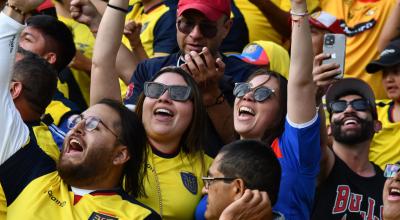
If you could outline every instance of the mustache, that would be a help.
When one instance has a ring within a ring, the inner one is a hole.
[[[366,120],[359,118],[361,117],[358,117],[356,113],[349,112],[351,113],[346,113],[344,117],[341,119],[334,120],[333,123],[340,125],[344,125],[344,122],[350,117],[354,119],[357,123],[360,123]]]

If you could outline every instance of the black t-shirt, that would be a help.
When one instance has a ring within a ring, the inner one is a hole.
[[[377,165],[373,164],[375,169],[376,175],[372,177],[364,177],[360,176],[351,170],[340,158],[335,155],[335,162],[332,170],[327,179],[317,188],[313,213],[312,216],[312,220],[320,220],[365,219],[382,219],[382,213],[383,205],[382,196],[385,179],[383,175],[383,172]]]

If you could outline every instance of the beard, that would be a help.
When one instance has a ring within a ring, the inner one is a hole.
[[[107,167],[109,163],[110,158],[104,152],[98,151],[88,152],[85,159],[79,163],[74,163],[69,160],[65,156],[64,152],[61,153],[59,162],[57,165],[57,169],[59,174],[63,181],[72,186],[78,186],[76,187],[92,184],[100,177],[100,179],[105,172],[106,174]]]
[[[336,141],[343,144],[350,145],[361,143],[368,140],[371,140],[375,132],[374,129],[374,122],[373,120],[363,119],[360,118],[355,115],[350,115],[355,118],[356,118],[356,120],[360,125],[361,128],[358,131],[350,133],[344,132],[341,129],[344,124],[344,120],[338,120],[334,121],[331,123],[332,133],[333,136]]]

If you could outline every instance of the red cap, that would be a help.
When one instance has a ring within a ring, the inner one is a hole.
[[[37,7],[36,10],[39,12],[46,9],[53,8],[55,7],[53,3],[52,4],[52,0],[45,0],[42,4]]]
[[[180,16],[187,10],[191,9],[199,11],[204,15],[210,20],[213,21],[217,21],[224,13],[229,19],[231,11],[230,4],[230,0],[179,0],[178,4],[177,15]]]
[[[327,30],[332,33],[339,34],[343,34],[344,32],[342,28],[340,27],[340,23],[338,19],[334,16],[324,11],[314,12],[309,18],[309,21],[311,25],[315,27],[320,29]]]

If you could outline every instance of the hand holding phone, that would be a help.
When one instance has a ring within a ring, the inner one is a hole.
[[[346,42],[346,38],[344,34],[333,34],[329,33],[324,35],[323,52],[325,54],[330,54],[330,58],[322,61],[322,64],[337,63],[340,67],[340,74],[339,74],[334,77],[338,79],[343,78],[345,68],[345,64]]]

